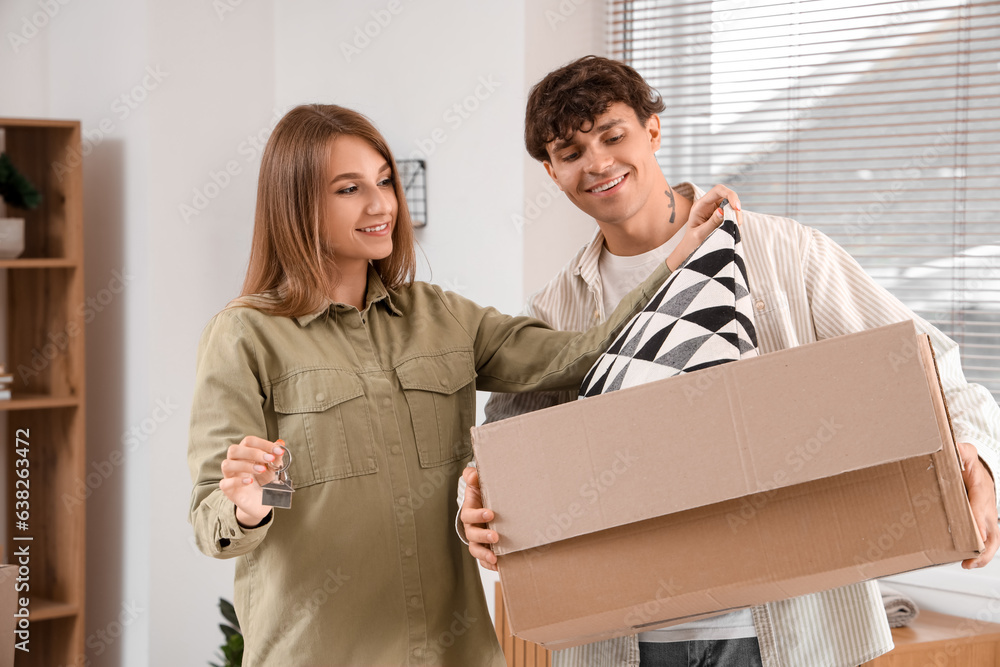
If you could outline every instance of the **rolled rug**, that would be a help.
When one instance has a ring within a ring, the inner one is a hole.
[[[919,609],[914,600],[897,590],[879,581],[879,586],[890,627],[894,628],[907,626],[919,615]]]

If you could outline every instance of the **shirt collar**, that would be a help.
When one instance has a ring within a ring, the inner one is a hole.
[[[394,303],[392,294],[385,286],[374,267],[369,263],[367,277],[366,309],[380,302],[384,302],[385,306],[395,315],[402,316],[402,312]],[[312,312],[295,318],[296,322],[303,328],[319,317],[328,314],[331,308],[341,305],[327,298],[321,306]]]
[[[600,289],[599,260],[604,243],[604,236],[599,226],[593,237],[582,253],[573,273],[581,277],[592,291]],[[683,182],[673,187],[674,191],[689,199],[693,202],[704,196],[705,191],[690,182]]]

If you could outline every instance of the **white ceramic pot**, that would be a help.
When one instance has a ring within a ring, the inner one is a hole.
[[[10,259],[18,257],[23,253],[25,245],[24,228],[25,220],[22,218],[0,218],[0,258],[5,259]]]

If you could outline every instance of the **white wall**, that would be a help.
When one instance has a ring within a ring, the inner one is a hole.
[[[52,23],[58,24],[67,22],[65,16],[52,20],[49,26],[39,29],[31,23],[30,16],[39,9],[34,3],[27,0],[10,0],[0,4],[0,24],[3,28],[3,42],[0,47],[0,84],[6,92],[0,100],[5,114],[16,117],[28,117],[47,113],[49,101],[49,43]],[[16,35],[12,41],[10,34]]]
[[[524,240],[524,289],[526,297],[546,284],[593,234],[596,226],[593,220],[571,204],[552,182],[541,165],[523,151],[525,200],[522,216],[518,221]],[[606,42],[604,38],[605,3],[599,0],[546,0],[529,3],[526,25],[526,63],[527,83],[524,99],[526,103],[528,89],[552,70],[585,55],[606,55]],[[520,117],[523,124],[524,107],[522,103]]]
[[[313,101],[341,104],[361,111],[370,117],[388,138],[397,158],[419,157],[427,160],[429,225],[416,233],[436,281],[479,302],[515,311],[520,307],[521,241],[508,221],[509,213],[519,209],[522,199],[521,164],[519,146],[524,75],[524,19],[522,3],[421,3],[381,0],[333,4],[319,0],[306,0],[275,4],[277,102],[284,106]],[[431,277],[426,263],[422,264],[421,278]]]

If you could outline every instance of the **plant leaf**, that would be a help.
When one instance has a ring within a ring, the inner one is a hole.
[[[238,667],[242,664],[243,650],[243,639],[242,635],[233,635],[222,649],[227,661],[226,667]]]
[[[6,153],[1,153],[0,158],[0,197],[10,206],[27,210],[35,208],[41,203],[42,197],[37,190],[22,173],[17,170]]]
[[[219,606],[222,614],[225,619],[230,622],[230,624],[238,630],[240,630],[240,625],[233,604],[223,598],[219,598]]]

